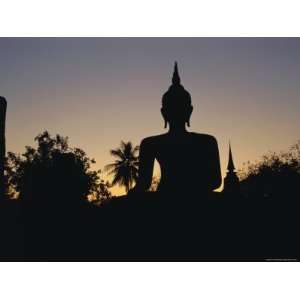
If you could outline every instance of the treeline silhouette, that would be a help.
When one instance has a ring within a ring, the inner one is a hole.
[[[100,178],[100,170],[96,171],[91,170],[91,166],[95,163],[95,159],[90,159],[82,149],[76,148],[71,148],[68,144],[68,139],[59,135],[53,137],[46,131],[34,138],[37,143],[37,149],[27,146],[24,154],[20,155],[10,152],[7,154],[5,169],[6,193],[9,198],[18,198],[23,201],[26,207],[37,207],[41,205],[48,208],[69,208],[86,205],[89,197],[98,202],[105,196],[109,197],[108,188],[108,183],[104,183]]]
[[[297,143],[290,147],[289,151],[283,151],[279,153],[274,152],[270,152],[262,157],[261,161],[253,163],[248,162],[240,172],[242,194],[247,198],[258,199],[262,198],[269,199],[277,199],[282,201],[289,200],[300,200],[300,193],[298,188],[300,181],[300,139]]]
[[[299,227],[300,141],[285,153],[271,153],[263,157],[261,161],[247,165],[239,173],[241,181],[241,196],[232,197],[222,193],[196,194],[192,195],[187,191],[187,196],[154,192],[136,193],[114,198],[109,190],[112,185],[101,178],[101,172],[92,170],[92,166],[95,162],[83,150],[69,147],[67,138],[57,135],[53,137],[46,131],[35,137],[37,148],[27,147],[21,156],[9,151],[5,163],[5,179],[6,199],[1,202],[1,225],[4,241],[0,251],[2,260],[114,260],[136,260],[233,261],[238,260],[247,261],[277,258],[288,259],[297,259],[300,252],[298,238]],[[134,186],[138,161],[137,148],[130,143],[121,142],[121,147],[110,152],[117,159],[106,168],[113,172],[113,184],[122,184],[127,191]]]

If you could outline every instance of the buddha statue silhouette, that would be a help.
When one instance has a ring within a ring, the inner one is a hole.
[[[169,131],[165,134],[149,137],[143,139],[140,146],[139,165],[139,174],[137,183],[132,192],[143,192],[148,190],[151,184],[155,158],[158,162],[161,170],[161,177],[157,192],[170,193],[176,195],[188,194],[195,195],[206,193],[210,193],[221,185],[221,177],[219,155],[218,147],[216,139],[210,135],[196,133],[186,131],[186,125],[190,128],[190,119],[193,109],[191,102],[191,97],[181,84],[176,61],[175,63],[172,84],[162,98],[162,106],[161,111],[165,124],[165,129],[169,124]]]

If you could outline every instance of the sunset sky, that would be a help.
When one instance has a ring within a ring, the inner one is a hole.
[[[244,162],[256,160],[270,150],[278,151],[286,149],[300,139],[300,39],[294,38],[0,38],[0,95],[5,97],[8,103],[7,120],[7,151],[24,152],[24,145],[34,145],[33,138],[39,133],[46,129],[51,133],[69,136],[71,146],[80,147],[98,162],[96,167],[101,169],[113,159],[109,153],[110,149],[118,147],[121,140],[130,141],[138,145],[143,137],[159,134],[165,132],[160,112],[162,94],[170,87],[174,61],[177,60],[182,83],[191,94],[194,110],[191,120],[191,131],[212,134],[218,139],[223,176],[224,178],[228,155],[228,141],[231,141],[234,161],[237,168],[241,168]],[[114,189],[114,193],[122,193],[125,189]]]

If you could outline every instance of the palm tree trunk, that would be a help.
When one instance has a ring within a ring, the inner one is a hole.
[[[4,98],[0,96],[0,200],[4,199],[5,190],[4,183],[4,167],[5,151],[6,153],[5,146],[5,124],[6,110],[7,104],[5,98]]]

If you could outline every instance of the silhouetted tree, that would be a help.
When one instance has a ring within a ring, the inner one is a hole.
[[[242,191],[244,195],[255,199],[258,198],[284,198],[288,196],[292,196],[299,195],[299,191],[297,190],[300,184],[300,140],[294,145],[286,152],[277,153],[273,152],[263,156],[262,161],[255,163],[249,163],[240,173],[242,180],[241,185]]]
[[[90,195],[90,201],[94,204],[98,206],[102,205],[102,204],[106,203],[112,198],[112,194],[109,190],[110,187],[111,189],[111,184],[107,181],[102,180],[104,179],[99,179],[95,184],[92,189],[92,191]],[[98,172],[100,175],[100,170]]]
[[[15,170],[12,165],[12,162],[7,158],[9,157],[5,157],[4,172],[4,182],[5,198],[9,200],[18,198],[18,194],[15,188],[14,179],[15,181]]]
[[[27,146],[24,154],[20,155],[9,152],[6,165],[8,181],[10,188],[14,190],[17,195],[28,204],[54,206],[75,205],[87,199],[88,195],[98,188],[99,180],[99,175],[97,171],[90,170],[91,166],[95,161],[87,157],[86,153],[82,150],[78,148],[70,148],[68,144],[68,139],[59,135],[52,137],[46,130],[35,138],[37,144],[37,149]]]
[[[139,148],[138,146],[133,146],[131,142],[124,143],[126,142],[121,141],[120,148],[110,150],[110,154],[114,157],[117,158],[114,163],[109,164],[105,166],[105,170],[109,172],[108,174],[113,175],[112,186],[117,184],[125,187],[127,193],[131,189],[134,182],[136,182],[138,175],[138,155],[137,155]]]

